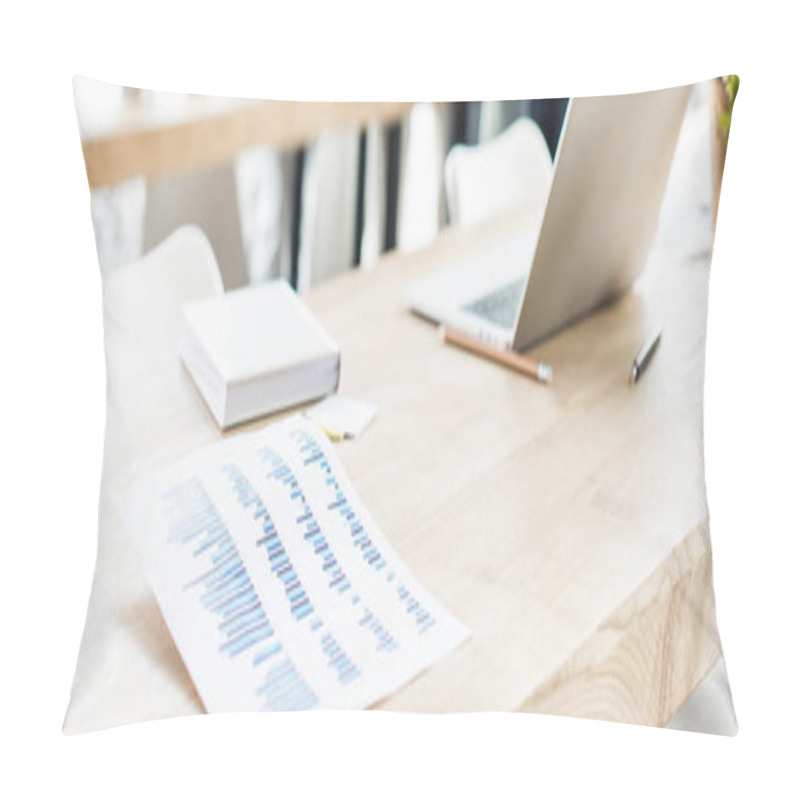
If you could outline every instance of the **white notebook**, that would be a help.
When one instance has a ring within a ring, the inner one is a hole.
[[[277,280],[262,285],[233,291],[185,306],[181,344],[181,357],[216,421],[222,429],[286,408],[312,400],[334,391],[338,387],[340,360],[338,347],[285,281]]]

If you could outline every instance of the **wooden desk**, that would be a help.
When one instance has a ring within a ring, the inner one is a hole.
[[[376,401],[379,417],[360,438],[336,446],[362,499],[415,575],[473,632],[469,642],[381,704],[380,708],[425,711],[509,710],[541,711],[660,725],[667,721],[720,655],[714,612],[702,452],[702,370],[704,357],[707,261],[682,258],[665,245],[654,252],[642,287],[537,348],[536,355],[554,366],[555,380],[549,388],[441,343],[435,328],[407,312],[403,289],[414,278],[456,262],[530,224],[524,211],[474,231],[449,230],[434,247],[413,255],[390,254],[370,272],[354,271],[313,290],[306,301],[343,349],[342,394]],[[181,267],[196,285],[180,291],[168,263],[142,262],[107,278],[104,284],[110,397],[97,571],[66,730],[86,730],[140,719],[196,712],[200,704],[110,501],[113,491],[144,470],[220,437],[177,355],[181,304],[192,296],[220,290],[215,276],[202,277],[203,252]],[[657,319],[664,322],[661,348],[638,386],[627,384],[632,358]]]
[[[472,631],[472,638],[449,658],[380,705],[388,709],[446,711],[506,709],[550,712],[659,725],[667,721],[720,655],[714,613],[702,453],[702,376],[708,271],[704,262],[674,263],[668,253],[655,253],[647,286],[539,347],[534,354],[554,366],[555,380],[549,388],[441,343],[434,327],[414,318],[403,306],[403,290],[409,280],[466,256],[527,224],[524,214],[475,233],[453,232],[425,254],[390,257],[371,274],[351,274],[312,293],[309,305],[341,345],[344,354],[341,393],[376,401],[380,417],[362,439],[344,443],[338,450],[359,493],[414,572]],[[661,349],[638,386],[627,384],[633,357],[657,320],[665,320]]]

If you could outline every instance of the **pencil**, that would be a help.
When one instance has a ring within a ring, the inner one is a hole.
[[[509,350],[501,350],[473,337],[443,325],[440,329],[444,343],[456,346],[493,361],[544,383],[550,382],[553,374],[550,365],[531,359]]]

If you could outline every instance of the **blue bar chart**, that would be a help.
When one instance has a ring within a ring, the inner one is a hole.
[[[302,710],[313,707],[319,702],[290,659],[285,654],[252,583],[235,543],[204,488],[196,477],[164,493],[163,501],[170,519],[168,538],[172,542],[189,549],[202,572],[183,586],[183,591],[193,595],[203,608],[218,619],[219,652],[229,658],[248,658],[255,669],[264,670],[263,682],[258,688],[258,693],[264,700],[263,708],[267,710]]]

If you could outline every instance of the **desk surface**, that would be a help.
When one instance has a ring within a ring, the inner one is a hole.
[[[448,230],[432,248],[415,254],[387,256],[371,271],[356,270],[313,290],[306,301],[342,348],[342,394],[375,401],[379,416],[361,437],[336,447],[363,501],[412,571],[472,632],[472,637],[452,654],[380,704],[380,708],[423,711],[526,710],[655,724],[664,724],[721,655],[715,619],[703,467],[702,402],[708,260],[681,253],[663,224],[644,279],[626,296],[538,347],[534,355],[554,365],[555,379],[549,387],[443,344],[434,327],[413,316],[404,306],[403,291],[410,280],[446,266],[525,228],[530,216],[523,210],[476,230]],[[135,270],[124,270],[104,283],[110,396],[98,566],[66,729],[77,730],[200,710],[200,704],[109,501],[114,488],[138,472],[220,436],[178,359],[179,316],[174,298],[155,308]],[[662,345],[639,385],[627,383],[633,357],[656,323],[663,322]]]
[[[435,328],[410,315],[402,302],[407,282],[525,226],[525,215],[477,233],[453,233],[427,253],[390,259],[372,274],[353,274],[319,289],[308,299],[314,312],[339,342],[344,354],[341,393],[374,401],[381,411],[363,439],[344,443],[338,450],[364,501],[417,575],[472,631],[472,638],[449,658],[382,704],[384,708],[439,710],[521,709],[664,724],[719,656],[711,590],[702,451],[702,385],[707,279],[706,265],[653,260],[647,285],[535,350],[535,356],[553,365],[556,379],[549,388],[441,343]],[[661,349],[638,386],[628,385],[632,359],[647,335],[663,319],[664,333]]]

